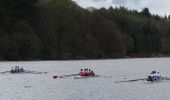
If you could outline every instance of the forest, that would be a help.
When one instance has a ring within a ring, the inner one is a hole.
[[[85,9],[77,5],[74,1],[68,0],[0,0],[0,60],[59,60],[82,59],[112,59],[116,58],[149,57],[155,57],[170,56],[170,16],[167,15],[163,16],[156,15],[150,13],[149,8],[145,8],[141,11],[134,10],[130,10],[124,7],[111,7],[107,9],[105,8],[96,9],[92,7]]]

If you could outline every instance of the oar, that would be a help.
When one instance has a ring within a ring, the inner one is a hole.
[[[80,75],[78,74],[71,74],[67,75],[57,76],[53,76],[53,78],[65,78],[75,76]]]
[[[67,77],[76,76],[80,74],[70,74],[68,75],[63,75],[61,76]]]
[[[142,78],[140,79],[135,79],[131,80],[119,81],[115,81],[115,83],[128,82],[132,82],[142,80],[147,80],[149,78]],[[161,77],[161,80],[170,80],[170,78],[166,77]]]
[[[122,81],[115,81],[114,83],[127,82],[132,82],[142,80],[146,80],[146,78],[143,78],[139,79],[135,79]]]

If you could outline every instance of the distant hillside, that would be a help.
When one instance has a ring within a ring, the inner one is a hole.
[[[74,2],[70,0],[43,0],[39,1],[33,0],[15,0],[15,2],[8,0],[0,0],[0,12],[1,16],[0,21],[1,21],[0,26],[0,60],[31,60],[70,59],[90,59],[113,58],[136,57],[166,56],[170,56],[170,20],[167,16],[161,17],[158,15],[153,15],[150,13],[148,8],[144,8],[141,12],[134,10],[129,10],[123,7],[115,8],[110,7],[109,9],[102,8],[93,10],[87,10],[80,7]]]

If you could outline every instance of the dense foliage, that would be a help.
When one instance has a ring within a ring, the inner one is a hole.
[[[148,8],[144,8],[141,12],[134,10],[129,10],[123,7],[115,8],[110,7],[108,10],[104,8],[87,10],[80,7],[74,2],[70,0],[5,0],[1,0],[0,3],[0,60],[33,60],[60,59],[90,59],[111,58],[134,57],[166,56],[170,55],[170,17],[161,17],[158,15],[153,15],[150,13]]]

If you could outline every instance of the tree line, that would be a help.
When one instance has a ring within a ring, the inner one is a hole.
[[[74,2],[70,0],[4,0],[0,0],[0,60],[51,60],[74,59],[96,59],[113,58],[136,57],[168,56],[170,55],[170,17],[166,16],[162,17],[158,15],[154,15],[150,13],[148,8],[145,8],[140,12],[136,10],[129,10],[124,7],[119,7],[115,8],[111,7],[107,9],[106,8],[96,9],[94,8],[90,10],[88,9],[84,9],[79,6]]]

